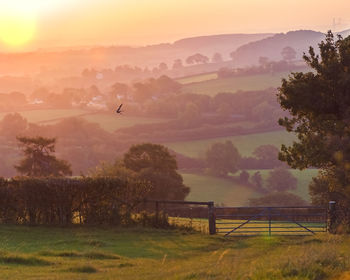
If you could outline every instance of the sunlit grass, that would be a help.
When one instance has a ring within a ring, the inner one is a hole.
[[[211,236],[190,231],[132,228],[126,229],[89,227],[55,228],[41,227],[7,226],[1,225],[0,230],[0,244],[1,256],[15,257],[10,262],[0,262],[0,279],[146,279],[242,279],[344,279],[350,269],[350,236],[336,236],[325,234],[303,237],[264,236],[256,237],[225,238],[221,236]],[[90,240],[98,241],[105,246],[97,248],[89,244]],[[33,260],[34,265],[31,264],[25,260]],[[35,264],[39,260],[44,263]],[[111,259],[110,256],[119,256]],[[93,257],[88,257],[93,252]]]

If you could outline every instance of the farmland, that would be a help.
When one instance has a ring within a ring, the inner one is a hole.
[[[246,206],[249,199],[257,197],[261,195],[247,186],[227,179],[198,174],[181,173],[184,179],[184,183],[190,187],[191,191],[189,195],[186,199],[188,200],[201,201],[213,201],[218,204],[222,204],[223,203],[228,206]],[[301,197],[307,201],[311,200],[310,199],[308,191],[308,186],[311,181],[312,177],[316,176],[318,171],[315,169],[310,169],[301,171],[289,169],[289,171],[298,179],[297,189],[291,192]],[[272,170],[247,170],[250,175],[254,174],[255,172],[259,171],[263,179],[266,180],[268,173]]]
[[[192,83],[196,83],[210,80],[217,79],[218,76],[217,73],[209,73],[207,74],[203,74],[191,76],[186,77],[177,79],[176,81],[184,85]]]
[[[17,112],[20,114],[30,122],[40,124],[53,124],[58,122],[64,119],[72,117],[80,117],[90,122],[99,124],[101,127],[107,131],[112,132],[120,128],[132,126],[138,124],[142,124],[157,123],[162,122],[168,120],[154,118],[132,117],[124,115],[120,115],[116,116],[112,111],[111,113],[105,112],[97,112],[89,110],[77,109],[44,109],[42,110],[33,110],[23,111]],[[0,120],[4,117],[7,113],[0,113]]]
[[[287,78],[290,72],[288,71],[272,74],[262,74],[246,76],[228,78],[214,79],[210,79],[204,80],[205,76],[203,76],[203,80],[199,82],[186,83],[182,88],[182,92],[190,93],[203,94],[213,96],[220,92],[231,92],[233,93],[240,90],[244,91],[263,90],[272,87],[280,87],[282,78]],[[190,80],[195,81],[195,77],[191,77]]]
[[[263,145],[269,144],[274,145],[279,148],[281,144],[291,144],[294,138],[292,135],[284,131],[276,131],[272,132],[269,132],[253,134],[225,137],[202,139],[204,140],[186,141],[182,141],[169,143],[165,143],[166,146],[175,151],[190,157],[198,157],[203,158],[207,149],[214,143],[219,142],[223,142],[227,140],[232,141],[239,151],[242,156],[250,156],[256,147]]]
[[[228,238],[181,231],[140,228],[121,229],[117,228],[95,228],[73,227],[63,228],[12,226],[4,226],[0,226],[0,279],[153,279],[317,279],[348,279],[350,266],[350,241],[348,236],[335,236],[324,234],[306,237],[278,237]]]
[[[189,195],[186,199],[188,200],[201,201],[213,201],[219,204],[223,203],[230,206],[241,206],[245,205],[249,198],[257,197],[259,195],[251,189],[243,185],[237,184],[231,181],[226,179],[209,176],[194,174],[189,174],[183,173],[184,183],[190,187],[191,191]]]

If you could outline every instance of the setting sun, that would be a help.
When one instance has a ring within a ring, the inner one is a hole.
[[[49,0],[34,0],[30,1],[24,0],[14,0],[10,2],[8,1],[0,0],[1,11],[0,12],[0,40],[7,45],[13,47],[24,45],[32,40],[37,30],[37,23],[40,16],[47,14],[51,11],[55,11],[58,7],[63,5],[67,1]]]
[[[34,17],[30,16],[23,17],[7,16],[2,18],[0,22],[0,39],[6,44],[12,46],[18,46],[22,45],[26,43],[32,39],[34,35],[36,27],[36,21]]]

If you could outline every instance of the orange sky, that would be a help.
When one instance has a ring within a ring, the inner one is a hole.
[[[3,41],[0,45],[0,49],[6,49],[12,51],[36,48],[43,48],[59,46],[103,44],[127,45],[140,45],[164,42],[171,42],[177,39],[190,36],[231,33],[285,32],[289,30],[306,29],[325,31],[332,27],[333,18],[341,18],[341,24],[336,26],[336,30],[350,28],[350,0],[335,0],[331,1],[317,0],[206,0],[61,0],[0,0],[0,35]],[[7,21],[11,21],[14,27],[9,28]],[[1,24],[8,29],[1,28]],[[11,18],[15,18],[13,24]]]

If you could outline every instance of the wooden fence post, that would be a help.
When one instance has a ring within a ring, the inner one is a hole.
[[[328,232],[334,234],[336,233],[336,202],[334,201],[329,201],[328,216]]]
[[[216,226],[215,215],[214,211],[215,211],[214,207],[214,203],[215,202],[212,201],[208,202],[208,211],[209,229],[209,234],[212,235],[216,233]]]
[[[157,227],[159,224],[159,201],[155,201],[155,221]]]

